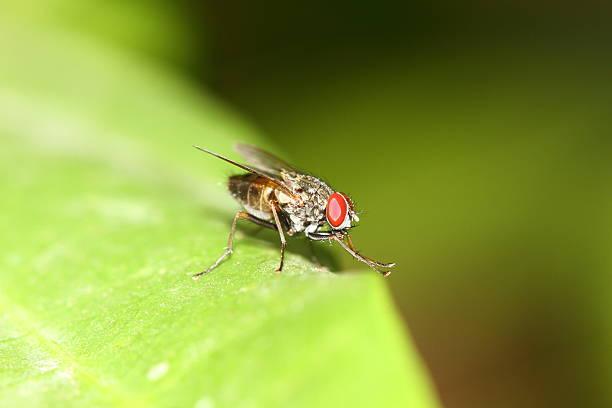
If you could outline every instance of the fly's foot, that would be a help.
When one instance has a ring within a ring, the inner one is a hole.
[[[211,271],[218,266],[221,261],[228,256],[233,253],[233,249],[230,247],[226,247],[226,249],[222,255],[210,266],[205,270],[192,276],[192,280],[197,280],[202,276],[206,274]]]

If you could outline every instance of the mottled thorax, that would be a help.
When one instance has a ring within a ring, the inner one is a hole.
[[[307,230],[314,232],[317,228],[325,223],[326,216],[325,213],[328,198],[334,191],[322,181],[312,176],[282,170],[281,175],[282,178],[295,195],[301,197],[301,202],[290,198],[281,192],[276,192],[276,194],[279,204],[286,213],[290,227],[289,233],[301,232]]]

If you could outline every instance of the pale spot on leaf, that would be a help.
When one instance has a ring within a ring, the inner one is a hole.
[[[168,363],[164,362],[162,362],[150,368],[147,374],[147,379],[151,381],[155,381],[163,377],[168,371],[169,367]]]
[[[59,366],[59,362],[54,360],[41,360],[36,362],[36,365],[40,372],[47,372],[55,369]]]
[[[214,408],[214,404],[211,398],[207,396],[204,396],[197,401],[194,407],[195,408]]]

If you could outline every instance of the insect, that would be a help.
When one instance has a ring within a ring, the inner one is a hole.
[[[283,269],[284,255],[286,244],[285,233],[290,236],[303,232],[309,240],[322,241],[335,241],[350,254],[384,276],[388,276],[395,263],[382,263],[364,256],[357,252],[349,235],[349,231],[359,219],[350,198],[342,193],[335,191],[320,179],[300,171],[273,155],[253,146],[245,144],[236,144],[236,150],[250,165],[241,164],[198,146],[194,147],[242,169],[248,173],[229,177],[228,187],[231,194],[245,210],[236,213],[233,220],[226,249],[213,264],[203,271],[192,276],[196,279],[211,271],[233,252],[233,242],[238,218],[248,220],[258,225],[278,231],[281,243],[279,268],[274,272],[280,273]]]

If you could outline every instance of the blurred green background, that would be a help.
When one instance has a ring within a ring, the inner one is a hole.
[[[612,201],[612,50],[611,7],[594,1],[577,4],[552,2],[313,2],[249,1],[167,2],[80,2],[52,0],[2,4],[7,16],[32,19],[50,27],[61,26],[89,39],[121,43],[145,60],[154,59],[186,75],[251,120],[284,151],[287,160],[319,176],[350,196],[363,214],[352,238],[367,256],[399,264],[387,282],[445,406],[452,408],[609,406],[610,356],[609,285]],[[337,259],[341,269],[355,269],[361,266],[337,249],[325,248],[321,251]]]
[[[202,76],[204,83],[213,84],[221,97],[242,109],[299,164],[351,196],[364,215],[353,235],[357,246],[370,256],[399,263],[388,283],[446,406],[466,408],[490,407],[609,406],[609,367],[608,310],[612,148],[612,50],[611,7],[598,2],[348,2],[214,1],[195,15],[193,27],[201,22],[208,39],[208,68]],[[343,268],[356,267],[353,260],[338,252]]]

